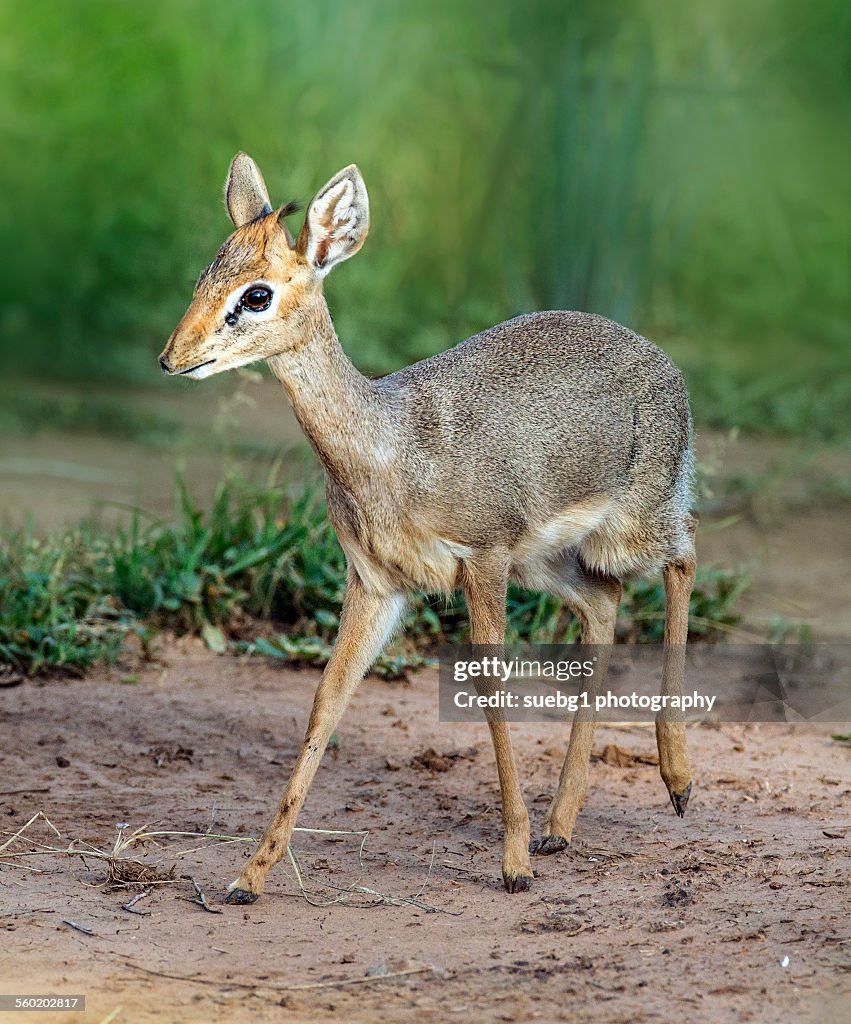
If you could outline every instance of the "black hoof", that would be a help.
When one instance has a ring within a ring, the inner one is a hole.
[[[228,892],[224,902],[233,905],[245,905],[252,904],[259,899],[259,894],[254,893],[240,888],[236,888]]]
[[[691,781],[686,788],[681,794],[671,793],[670,798],[673,806],[677,814],[680,818],[684,817],[692,788]]]
[[[562,852],[569,845],[569,841],[564,837],[556,835],[546,835],[531,841],[529,849],[531,855],[540,855],[544,856]]]
[[[506,891],[511,894],[528,891],[532,888],[533,876],[520,875],[512,877],[512,876],[503,875],[503,879]]]

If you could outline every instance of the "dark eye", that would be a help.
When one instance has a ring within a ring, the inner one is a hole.
[[[270,289],[265,287],[255,287],[246,291],[241,298],[241,305],[248,310],[254,312],[260,312],[269,308],[272,300],[272,293]]]

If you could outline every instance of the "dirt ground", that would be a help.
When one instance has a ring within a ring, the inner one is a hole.
[[[120,823],[194,833],[215,833],[246,839],[260,833],[300,743],[317,675],[210,653],[194,640],[161,641],[158,662],[130,676],[126,667],[81,681],[52,679],[0,690],[0,845],[41,809],[61,836],[39,820],[4,851],[42,851],[0,864],[0,992],[86,995],[86,1013],[43,1014],[37,1019],[66,1021],[314,1021],[395,1022],[562,1020],[604,1022],[822,1022],[843,1020],[851,990],[851,895],[848,887],[851,787],[848,750],[823,727],[738,725],[689,729],[697,784],[684,821],[675,817],[654,764],[634,759],[654,755],[653,731],[644,725],[599,729],[589,795],[572,847],[559,856],[537,859],[534,891],[508,897],[499,878],[501,825],[494,761],[484,725],[438,724],[436,673],[420,673],[408,684],[366,680],[338,730],[338,746],[325,757],[299,825],[314,829],[369,830],[359,876],[358,837],[297,833],[294,843],[306,885],[337,904],[315,907],[303,897],[290,864],[279,864],[261,901],[247,908],[222,905],[223,886],[237,874],[251,844],[171,836],[125,853],[160,871],[175,866],[176,881],[158,886],[129,910],[122,908],[136,891],[108,886],[106,859]],[[539,825],[558,775],[565,739],[549,725],[514,726],[515,745],[534,828]],[[48,852],[37,843],[94,851],[84,858]],[[393,899],[338,891],[354,883]],[[197,882],[213,912],[198,905],[191,880]]]
[[[676,819],[653,763],[654,739],[647,726],[599,729],[590,796],[568,851],[536,862],[535,890],[508,897],[499,878],[501,830],[496,772],[485,726],[438,723],[436,673],[423,672],[406,685],[368,679],[358,693],[319,772],[299,825],[311,829],[369,831],[359,869],[359,836],[298,832],[294,843],[310,903],[288,862],[276,867],[262,901],[248,908],[225,906],[221,896],[267,821],[300,743],[318,674],[209,653],[198,641],[163,638],[153,665],[128,665],[79,681],[53,679],[0,689],[0,848],[40,810],[60,835],[39,818],[2,852],[33,855],[0,858],[0,993],[86,995],[88,1011],[38,1016],[60,1021],[306,1021],[405,1022],[562,1020],[603,1022],[819,1022],[844,1019],[851,988],[851,897],[848,886],[851,778],[848,747],[831,740],[829,727],[736,725],[689,729],[697,784],[684,821]],[[851,521],[840,497],[851,473],[849,453],[832,447],[699,432],[696,445],[705,476],[699,556],[703,564],[747,567],[753,582],[741,605],[746,618],[732,639],[764,638],[780,620],[808,626],[817,641],[849,639]],[[172,510],[175,453],[183,454],[192,493],[209,496],[227,459],[197,444],[215,418],[235,441],[299,451],[305,444],[276,385],[262,380],[233,392],[191,387],[110,397],[173,418],[185,432],[168,451],[124,440],[44,431],[32,437],[0,437],[0,524],[18,526],[30,516],[37,530],[66,526],[96,506],[105,520],[125,515],[128,504],[165,516]],[[524,725],[512,730],[534,828],[539,825],[555,785],[566,741],[551,725]],[[226,835],[240,842],[163,835],[123,854],[175,879],[156,886],[128,910],[122,906],[143,888],[116,889],[106,879],[118,822],[128,828]],[[86,857],[56,853],[74,844]],[[197,903],[196,882],[213,912]],[[268,453],[254,463],[265,474]]]

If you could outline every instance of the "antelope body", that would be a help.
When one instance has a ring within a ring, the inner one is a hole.
[[[680,374],[656,345],[603,317],[573,312],[541,312],[518,317],[469,339],[454,348],[374,382],[359,374],[340,347],[322,292],[322,279],[333,266],[357,252],[367,235],[369,215],[366,189],[356,166],[341,170],[313,199],[297,242],[284,225],[292,205],[273,210],[260,171],[249,157],[238,153],[228,174],[226,202],[236,229],[199,280],[192,302],[159,359],[164,372],[199,378],[264,358],[287,392],[296,416],[325,468],[329,515],[348,560],[348,582],[336,646],[317,690],[304,743],[281,803],[260,845],[228,892],[228,902],[249,903],[261,895],[269,869],[283,856],[319,761],[349,698],[396,627],[410,591],[465,593],[473,644],[502,644],[508,580],[562,596],[581,621],[583,643],[611,645],[623,579],[663,571],[666,590],[664,693],[680,689],[693,575],[695,520],[689,512],[691,456],[689,400]],[[488,715],[502,794],[504,830],[503,878],[509,893],[529,888],[533,875],[529,853],[554,853],[566,847],[586,794],[594,717],[580,711],[575,720],[561,777],[539,839],[532,843],[506,723],[499,714]],[[660,769],[676,812],[683,815],[692,785],[683,724],[661,715],[657,723]]]

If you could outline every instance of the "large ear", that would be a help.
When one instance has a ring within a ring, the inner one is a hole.
[[[238,228],[262,216],[272,212],[272,207],[265,182],[259,168],[251,158],[241,151],[234,157],[229,170],[225,190],[225,199],[228,212],[234,226]]]
[[[366,188],[358,168],[353,164],[340,171],[319,191],[310,205],[296,245],[297,251],[307,259],[319,276],[325,276],[334,266],[355,254],[363,244],[369,230],[369,206]]]

